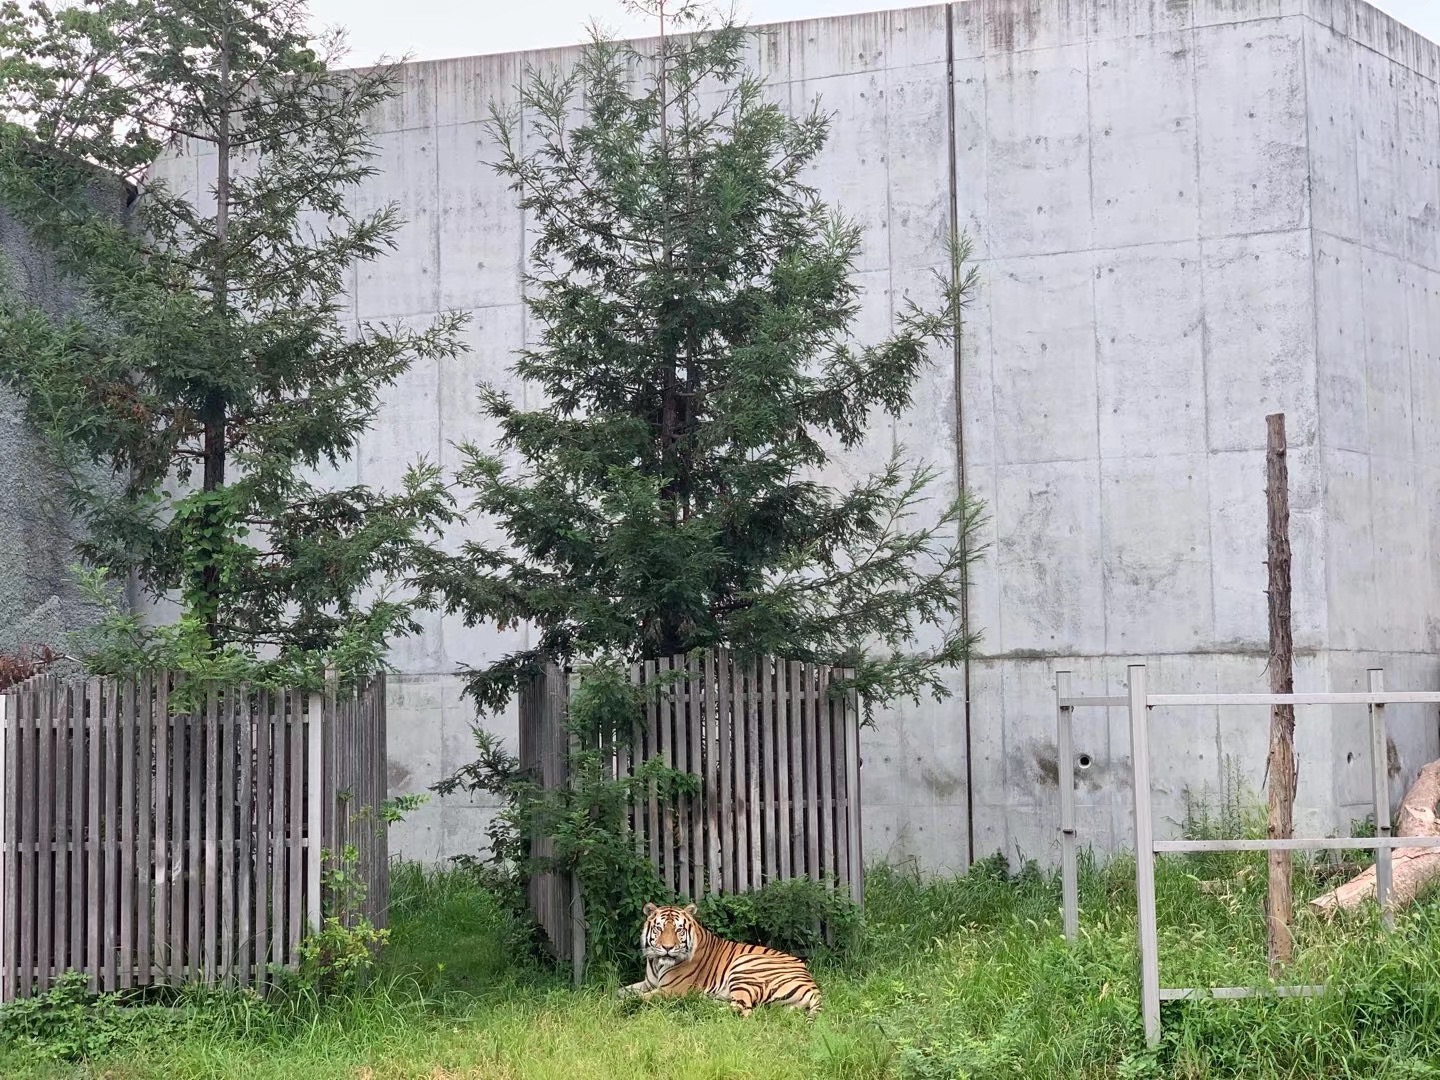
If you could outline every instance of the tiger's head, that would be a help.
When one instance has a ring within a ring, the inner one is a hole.
[[[641,937],[641,949],[645,959],[664,969],[686,962],[692,957],[699,941],[696,907],[692,904],[683,908],[672,906],[660,906],[648,902],[642,910],[646,918]]]

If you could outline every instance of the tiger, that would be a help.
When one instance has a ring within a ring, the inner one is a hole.
[[[775,1002],[802,1009],[813,1021],[821,1006],[821,990],[801,959],[768,947],[731,941],[711,933],[698,920],[694,904],[682,907],[645,904],[643,911],[646,920],[641,933],[641,950],[645,960],[645,978],[620,990],[621,997],[635,995],[646,1001],[657,995],[682,996],[694,989],[726,1002],[742,1017],[748,1017],[756,1005]]]

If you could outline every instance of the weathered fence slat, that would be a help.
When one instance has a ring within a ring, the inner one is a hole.
[[[270,931],[271,963],[284,964],[288,958],[285,943],[286,890],[288,877],[288,846],[286,841],[287,813],[287,787],[288,741],[285,736],[286,710],[286,694],[278,690],[271,698],[270,728],[272,741],[272,780],[271,861],[272,866]]]
[[[256,744],[256,784],[255,807],[256,823],[255,881],[255,948],[254,961],[257,972],[263,972],[274,959],[270,926],[274,841],[272,818],[272,802],[268,794],[274,790],[274,780],[271,731],[271,698],[269,690],[261,690],[257,696],[256,711],[253,718]]]
[[[251,980],[254,939],[252,932],[252,907],[254,900],[255,865],[252,854],[252,842],[256,828],[253,812],[254,717],[251,696],[247,688],[242,686],[237,719],[237,750],[239,757],[239,795],[237,841],[238,878],[236,903],[237,915],[237,932],[236,983],[242,986],[249,985]]]
[[[688,760],[687,767],[693,775],[702,775],[704,768],[704,739],[705,727],[704,712],[708,698],[704,681],[705,675],[704,661],[699,657],[694,655],[685,657],[685,689]],[[685,797],[690,821],[690,827],[687,846],[691,875],[688,893],[696,902],[707,892],[707,880],[705,867],[705,807],[702,791],[698,790]]]
[[[118,686],[117,743],[120,751],[119,776],[120,784],[119,817],[115,824],[115,836],[119,849],[119,923],[117,961],[117,983],[122,988],[130,988],[133,984],[134,922],[135,895],[134,882],[135,860],[135,740],[137,719],[135,684],[127,679]]]
[[[170,836],[168,846],[168,889],[170,898],[169,932],[170,936],[169,979],[175,983],[183,982],[187,972],[186,939],[185,869],[188,863],[185,832],[186,816],[185,762],[188,749],[189,726],[187,717],[178,714],[169,718],[168,725],[172,734],[170,750],[169,769],[172,794],[170,802]]]
[[[219,700],[219,742],[220,746],[219,779],[221,811],[220,852],[220,923],[218,968],[217,975],[222,984],[230,985],[235,972],[236,918],[235,908],[236,876],[236,817],[239,792],[236,786],[237,745],[236,704],[235,696],[226,695]]]
[[[757,714],[757,728],[760,740],[762,802],[760,806],[761,829],[763,838],[761,886],[775,878],[779,859],[777,833],[778,811],[775,746],[777,726],[775,711],[774,665],[765,656],[756,660],[760,690]]]
[[[207,686],[203,719],[205,741],[203,785],[203,888],[200,906],[204,982],[212,985],[217,979],[217,960],[219,877],[218,767],[220,758],[219,736],[220,716],[218,693],[214,686]]]
[[[858,705],[852,694],[844,700],[844,723],[843,728],[845,743],[846,795],[849,811],[847,815],[849,840],[850,882],[853,900],[858,904],[863,903],[863,891],[864,887],[862,835],[860,824],[861,784],[858,739],[859,722]]]
[[[657,699],[657,720],[655,728],[663,763],[668,769],[676,766],[674,734],[676,717],[675,687],[667,678],[671,670],[672,658],[666,658],[657,665],[657,677],[660,689]],[[675,810],[668,799],[661,808],[661,836],[662,878],[672,891],[679,888],[679,875],[676,861]]]
[[[366,689],[370,704],[365,731],[370,741],[371,764],[377,810],[388,794],[388,758],[387,754],[388,716],[385,706],[386,676],[383,671],[377,674]],[[378,928],[387,928],[390,897],[388,830],[380,829],[377,834],[376,862],[370,869],[370,879],[374,884],[375,899],[371,909],[371,919]]]
[[[322,850],[333,849],[343,818],[363,816],[366,825],[355,829],[366,896],[361,910],[379,926],[386,922],[388,860],[380,809],[385,796],[384,680],[378,676],[342,696],[305,692],[252,693],[248,688],[206,687],[195,710],[170,714],[179,676],[157,671],[126,680],[37,677],[0,693],[0,1002],[44,991],[66,970],[82,971],[96,992],[196,979],[220,986],[262,983],[271,963],[294,964],[305,928],[320,921]],[[347,783],[347,814],[322,812],[340,803],[337,780]],[[326,732],[347,733],[344,742],[326,740]],[[334,760],[343,746],[347,764]]]
[[[153,738],[154,704],[152,675],[147,671],[141,678],[138,691],[137,770],[138,783],[137,802],[136,868],[134,877],[136,893],[136,945],[131,965],[138,985],[150,985],[153,980],[153,896],[151,890],[151,869],[155,766]]]
[[[303,929],[303,901],[304,897],[302,836],[304,806],[303,785],[304,781],[303,696],[297,691],[287,691],[287,728],[290,744],[288,749],[289,785],[289,819],[288,824],[289,850],[287,891],[289,902],[285,963],[293,963],[297,957]]]
[[[661,705],[656,681],[658,669],[656,661],[647,661],[644,668],[644,683],[647,688],[646,701],[645,760],[649,761],[656,755],[658,748],[657,738],[658,718]],[[656,781],[649,782],[647,844],[657,873],[662,872],[662,848],[660,840],[659,805]]]
[[[78,971],[86,970],[85,936],[87,927],[85,900],[87,895],[85,882],[86,858],[85,830],[90,784],[85,771],[87,740],[85,716],[85,685],[72,683],[67,690],[67,724],[70,730],[70,770],[71,800],[70,815],[71,845],[69,853],[70,930],[71,967]]]
[[[101,766],[103,726],[102,704],[104,699],[101,680],[91,679],[85,686],[85,703],[82,715],[87,734],[89,803],[87,845],[90,855],[86,886],[86,906],[90,916],[87,929],[87,970],[90,975],[90,987],[93,992],[100,989],[102,966],[103,880],[101,816],[105,776]]]
[[[75,966],[71,952],[70,929],[70,854],[72,847],[70,821],[72,786],[70,766],[72,762],[70,712],[70,686],[57,683],[55,688],[54,759],[54,786],[53,801],[55,817],[53,855],[54,876],[53,913],[53,970],[62,972]]]
[[[307,927],[312,931],[319,930],[321,923],[321,901],[323,790],[322,745],[324,696],[313,692],[309,697],[305,728],[306,758],[306,884],[305,895]],[[373,793],[366,791],[367,799],[373,799]]]
[[[49,970],[53,962],[53,878],[51,857],[54,825],[53,774],[54,730],[50,720],[55,689],[53,680],[46,678],[40,682],[36,696],[42,706],[35,713],[38,769],[36,776],[37,829],[34,842],[37,876],[35,903],[36,926],[36,987],[43,993],[49,986]]]
[[[19,842],[22,852],[20,862],[21,893],[19,937],[20,975],[19,993],[29,996],[32,991],[35,960],[35,873],[38,836],[35,814],[38,798],[36,698],[38,691],[32,686],[21,698],[21,776],[23,788],[19,818]]]
[[[759,744],[761,716],[760,680],[764,667],[764,659],[758,659],[747,674],[747,702],[744,719],[747,745],[746,764],[747,776],[746,813],[749,823],[749,871],[748,888],[759,889],[764,881],[762,855],[762,835],[765,813],[760,794],[761,777]]]
[[[821,777],[818,767],[818,715],[821,698],[817,685],[819,678],[819,668],[813,664],[807,664],[805,671],[804,724],[806,769],[807,851],[807,876],[818,879],[823,878],[821,810]]]
[[[719,698],[720,669],[718,656],[712,651],[706,653],[706,669],[704,693],[706,698],[705,719],[706,753],[702,775],[706,794],[707,842],[707,891],[724,891],[723,868],[721,857],[721,812],[719,754],[719,713],[723,707]]]
[[[716,650],[715,667],[717,706],[709,717],[712,732],[713,764],[706,772],[716,777],[718,793],[716,821],[716,838],[713,842],[718,848],[720,875],[713,887],[725,892],[735,891],[733,788],[732,775],[733,757],[732,744],[730,658],[728,651]]]
[[[182,870],[182,878],[185,884],[187,920],[187,941],[185,969],[195,981],[203,980],[202,932],[201,921],[202,883],[200,873],[204,857],[202,823],[204,786],[201,781],[203,743],[205,731],[203,704],[199,711],[186,717],[186,738],[190,767],[182,779],[186,787],[186,801],[189,809],[187,838],[189,857]]]
[[[810,869],[807,865],[806,822],[808,769],[806,771],[806,709],[808,664],[792,662],[790,676],[791,682],[788,712],[790,741],[792,876],[803,877],[808,876]]]
[[[103,685],[103,699],[101,725],[103,784],[103,799],[100,825],[104,846],[102,892],[103,902],[102,955],[100,965],[102,991],[116,990],[118,982],[120,863],[120,788],[121,784],[120,717],[121,686],[119,682],[107,680]]]
[[[816,722],[816,740],[818,751],[820,790],[819,817],[820,823],[819,844],[822,855],[822,872],[828,878],[839,876],[836,858],[835,781],[833,770],[833,711],[830,707],[829,691],[831,668],[822,665],[819,670]]]

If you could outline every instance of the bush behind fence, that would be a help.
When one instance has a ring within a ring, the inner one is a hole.
[[[602,747],[609,776],[629,776],[639,764],[658,755],[666,765],[700,777],[699,792],[669,801],[652,796],[631,806],[629,824],[638,850],[647,855],[670,890],[697,900],[708,893],[742,893],[780,879],[805,878],[834,882],[860,904],[863,896],[860,801],[859,708],[854,691],[832,696],[832,683],[848,674],[840,669],[771,657],[744,660],[723,648],[635,664],[629,674],[634,685],[655,686],[626,746]],[[519,703],[521,764],[547,788],[568,784],[570,673],[550,664],[522,690]],[[584,965],[585,915],[570,874],[537,874],[530,886],[531,909],[559,958],[574,963],[578,977]],[[548,855],[548,841],[540,841],[535,854]]]

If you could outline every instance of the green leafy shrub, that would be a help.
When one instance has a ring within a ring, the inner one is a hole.
[[[375,927],[370,920],[362,918],[349,925],[336,915],[323,919],[321,930],[307,936],[299,946],[298,985],[324,995],[346,993],[363,984],[374,967],[377,955],[388,940],[389,932]]]
[[[125,1008],[117,993],[91,994],[87,975],[72,971],[61,974],[46,993],[13,1002],[0,1011],[0,1043],[45,1060],[71,1062],[86,1061],[139,1044],[146,1036],[157,1034],[159,1028],[180,1026],[177,1018],[167,1010]]]
[[[293,988],[324,996],[351,992],[364,984],[389,936],[388,930],[379,929],[362,913],[367,885],[358,870],[358,851],[354,845],[347,845],[338,855],[328,850],[321,851],[325,867],[322,876],[325,915],[319,928],[311,931],[299,944],[297,970],[289,981]]]
[[[712,932],[728,939],[764,945],[805,958],[824,956],[837,959],[848,955],[860,941],[862,926],[861,911],[844,891],[806,877],[772,882],[755,891],[707,896],[696,906],[700,921]]]
[[[674,900],[648,858],[637,851],[628,823],[630,805],[654,791],[665,805],[673,806],[677,797],[698,790],[698,779],[692,774],[666,766],[658,755],[638,764],[631,776],[611,777],[599,746],[627,748],[637,719],[643,716],[645,695],[656,690],[631,684],[625,664],[611,658],[578,667],[580,678],[570,699],[566,725],[574,740],[567,761],[569,784],[549,789],[527,772],[491,731],[474,729],[480,758],[433,788],[443,795],[462,790],[498,795],[502,804],[488,827],[491,874],[523,883],[543,872],[573,873],[579,881],[586,909],[588,970],[598,977],[638,975],[641,963],[637,943],[645,903]],[[550,854],[536,853],[539,838],[552,840]]]

